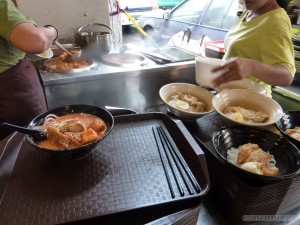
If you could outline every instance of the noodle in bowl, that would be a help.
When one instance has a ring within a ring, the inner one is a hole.
[[[63,159],[75,159],[82,158],[89,154],[99,143],[102,140],[109,134],[113,127],[114,123],[113,116],[105,109],[99,107],[86,105],[70,105],[53,109],[38,116],[32,120],[28,126],[28,128],[49,129],[54,132],[54,134],[59,136],[64,135],[75,137],[67,145],[64,138],[58,146],[54,142],[43,144],[35,142],[33,138],[29,135],[26,135],[27,141],[38,150],[43,150]],[[91,122],[87,123],[84,121],[77,124],[77,120],[70,120],[70,118],[77,115],[81,115],[86,119],[90,117],[94,119],[97,118],[97,121],[103,121],[98,124],[105,125],[99,134],[90,130],[97,128],[91,126]],[[76,123],[71,123],[71,129],[66,125],[68,121],[76,121]],[[52,136],[53,138],[53,133],[48,133],[48,138],[45,142]],[[58,121],[59,118],[63,118],[68,120]],[[58,132],[57,135],[56,132],[58,130],[62,131],[62,134]],[[67,142],[71,139],[67,138]]]
[[[290,179],[296,176],[300,173],[300,150],[294,145],[286,139],[268,130],[256,127],[236,126],[232,126],[220,130],[214,134],[212,141],[215,150],[219,157],[217,157],[220,161],[225,163],[226,166],[230,171],[241,179],[256,183],[265,183]],[[249,144],[256,144],[264,153],[268,158],[268,163],[267,165],[272,173],[276,166],[278,169],[278,173],[272,176],[269,174],[261,174],[261,163],[266,162],[259,157],[257,158],[260,160],[252,160],[255,156],[247,157],[241,157],[238,161],[238,154],[242,145]],[[248,165],[240,166],[245,163]]]
[[[159,91],[159,95],[162,101],[166,104],[167,108],[170,113],[174,115],[178,118],[185,121],[192,121],[198,118],[208,114],[214,111],[212,104],[212,99],[214,95],[208,90],[199,86],[193,84],[185,83],[170,83],[161,87]],[[199,106],[202,110],[198,110]]]
[[[276,176],[279,172],[277,167],[276,166],[276,161],[273,156],[259,148],[258,148],[250,153],[246,156],[242,155],[243,154],[242,150],[246,150],[246,151],[250,150],[252,146],[256,146],[258,147],[258,145],[250,143],[239,146],[238,148],[232,147],[227,151],[227,161],[231,163],[236,166],[238,166],[243,169],[250,172],[261,175],[274,176]],[[246,159],[242,162],[239,162],[241,157],[243,157]],[[246,161],[248,156],[248,158],[251,158],[247,161]],[[262,158],[265,158],[264,162],[263,162]],[[245,148],[242,147],[247,147]]]

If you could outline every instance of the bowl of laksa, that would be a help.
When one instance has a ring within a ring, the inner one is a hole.
[[[53,109],[38,116],[32,120],[28,126],[28,128],[32,128],[41,130],[47,133],[47,138],[38,142],[30,135],[26,135],[27,141],[37,149],[46,151],[63,159],[78,159],[86,156],[109,134],[113,127],[114,123],[114,119],[110,112],[105,109],[99,107],[87,105],[70,105]]]

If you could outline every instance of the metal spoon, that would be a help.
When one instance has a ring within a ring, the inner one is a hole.
[[[48,136],[46,132],[40,130],[32,129],[27,128],[3,122],[0,124],[5,127],[9,128],[15,131],[22,132],[20,133],[28,134],[32,136],[35,142],[38,142],[47,139]]]
[[[73,54],[69,52],[66,48],[57,41],[54,42],[54,43],[56,46],[67,54],[68,58],[72,58],[73,56]]]

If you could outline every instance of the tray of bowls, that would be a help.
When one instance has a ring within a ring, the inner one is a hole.
[[[245,90],[224,90],[215,95],[212,100],[215,111],[197,119],[192,133],[206,155],[211,186],[207,196],[214,205],[234,224],[250,224],[243,215],[282,215],[287,214],[291,215],[294,210],[300,207],[300,159],[299,140],[295,139],[299,136],[299,111],[283,111],[278,103],[272,99],[260,94]]]
[[[0,164],[2,175],[0,185],[1,202],[0,207],[0,218],[1,224],[11,225],[22,224],[60,224],[71,223],[86,224],[143,224],[182,210],[199,206],[202,196],[207,193],[209,185],[208,173],[204,153],[180,120],[176,122],[163,113],[131,114],[113,116],[107,109],[86,105],[71,105],[53,109],[34,118],[27,128],[42,130],[47,133],[46,138],[41,139],[29,134],[24,135],[17,132],[9,138],[5,144],[0,145],[2,154]]]

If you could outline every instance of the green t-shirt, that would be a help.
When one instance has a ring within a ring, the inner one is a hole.
[[[22,59],[25,57],[25,53],[21,51],[12,45],[9,41],[9,37],[12,30],[15,26],[21,23],[31,23],[36,24],[29,18],[24,16],[17,8],[11,0],[0,0],[0,73],[5,71],[14,66]]]
[[[248,11],[245,11],[241,16],[236,23],[228,33],[225,39],[225,52],[224,59],[228,59],[232,57],[242,57],[259,61],[269,65],[280,64],[287,68],[294,77],[296,71],[294,63],[294,51],[291,39],[292,32],[290,19],[284,9],[280,8],[266,13],[250,21],[244,22],[242,21],[246,16]],[[271,95],[271,86],[253,76],[249,76],[249,79],[253,80],[263,86],[267,90],[269,98]]]

